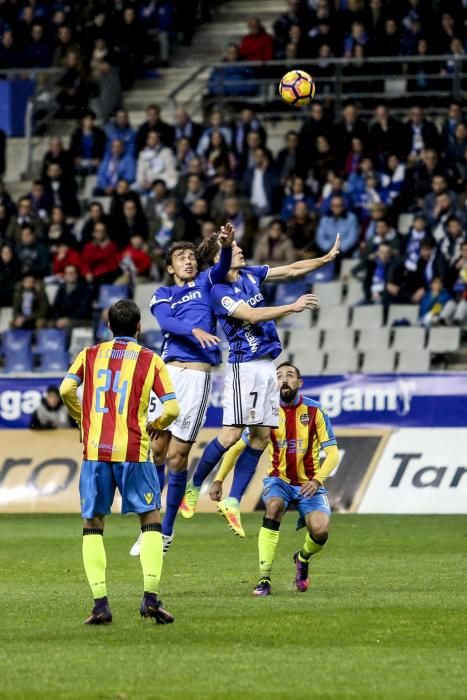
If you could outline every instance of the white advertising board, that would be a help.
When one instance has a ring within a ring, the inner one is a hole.
[[[467,514],[467,428],[421,428],[419,429],[402,429],[393,433],[389,439],[370,481],[357,512],[364,513],[437,514]]]

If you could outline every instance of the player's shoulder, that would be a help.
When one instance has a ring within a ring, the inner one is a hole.
[[[173,286],[160,286],[155,289],[153,294],[150,300],[149,305],[151,307],[158,303],[165,302],[170,302],[172,298],[173,294]]]
[[[306,406],[310,407],[315,408],[320,411],[324,414],[326,414],[326,410],[322,404],[318,401],[306,396],[303,396],[303,404]]]
[[[269,266],[265,265],[261,266],[248,265],[240,269],[240,275],[247,278],[252,282],[256,283],[261,282],[266,278],[269,270]]]

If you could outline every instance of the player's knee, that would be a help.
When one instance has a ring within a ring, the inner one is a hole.
[[[310,535],[314,541],[318,544],[323,545],[325,544],[328,538],[329,534],[329,529],[327,524],[323,523],[317,523],[312,525],[309,529]]]
[[[266,505],[266,517],[275,520],[280,521],[282,518],[284,507],[283,509],[283,504],[280,500],[270,499]]]

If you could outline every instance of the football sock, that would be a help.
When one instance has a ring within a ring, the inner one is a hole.
[[[216,437],[206,446],[206,447],[197,466],[192,478],[192,482],[195,487],[199,488],[207,477],[217,464],[227,450],[227,448],[223,447]]]
[[[233,481],[229,496],[235,498],[240,502],[255,473],[259,461],[263,451],[247,446],[239,458],[235,468]]]
[[[187,471],[179,472],[175,472],[169,471],[167,495],[166,510],[162,524],[162,533],[165,535],[172,535],[174,523],[178,512],[179,507],[184,495],[187,482]]]
[[[272,567],[279,539],[279,534],[280,522],[269,518],[264,517],[262,526],[259,532],[258,541],[259,563],[260,579],[270,579]]]
[[[160,464],[162,465],[155,465],[155,470],[156,468],[160,488],[160,492],[162,493],[165,483],[165,464]]]
[[[163,560],[163,549],[161,529],[161,524],[157,523],[141,526],[142,537],[140,555],[141,566],[143,571],[144,587],[144,592],[157,594],[161,577]]]
[[[103,598],[107,596],[106,580],[106,556],[103,538],[103,529],[95,528],[83,528],[82,554],[85,571],[93,596],[95,600]]]
[[[300,560],[305,562],[309,560],[311,556],[320,552],[324,546],[327,540],[327,536],[323,543],[316,542],[310,535],[307,531],[304,544],[298,555]]]

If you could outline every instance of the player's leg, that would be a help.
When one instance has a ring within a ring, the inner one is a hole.
[[[168,612],[164,610],[158,596],[163,564],[163,551],[160,517],[161,497],[153,462],[125,462],[114,465],[114,476],[122,497],[122,514],[131,513],[138,514],[141,525],[141,544],[140,559],[143,575],[143,598],[140,609],[142,617],[153,617],[158,624],[164,624],[173,622],[173,618]]]
[[[228,497],[220,500],[217,506],[218,512],[223,515],[227,522],[229,527],[235,535],[244,538],[245,534],[241,521],[240,506],[240,502],[254,475],[259,461],[264,450],[269,443],[270,435],[270,429],[260,426],[251,426],[249,444],[243,451],[235,467],[232,486]]]
[[[103,537],[104,529],[104,516],[110,512],[116,486],[113,476],[111,463],[84,460],[82,464],[79,487],[83,526],[82,555],[85,572],[94,600],[93,612],[84,623],[94,625],[110,623],[113,619],[107,596],[106,573],[106,555]]]
[[[152,441],[151,446],[155,467],[159,484],[160,492],[162,493],[164,487],[165,475],[165,467],[166,457],[171,438],[171,433],[167,431],[163,431],[157,438]],[[141,532],[130,550],[130,556],[138,557],[140,554],[142,533]]]
[[[296,569],[295,580],[295,584],[298,591],[305,592],[309,586],[309,564],[312,557],[320,552],[326,543],[328,538],[331,511],[325,488],[321,486],[312,498],[299,498],[297,503],[300,514],[304,520],[307,528],[304,544],[301,549],[294,554],[294,560]]]
[[[173,541],[174,531],[174,524],[180,505],[185,493],[187,482],[187,473],[189,456],[193,443],[180,440],[178,437],[173,436],[169,446],[167,457],[167,461],[169,469],[166,508],[162,524],[162,530],[164,553],[165,554]]]
[[[225,453],[239,440],[242,434],[244,425],[238,426],[224,426],[217,437],[212,440],[206,447],[202,455],[191,480],[188,484],[180,506],[180,511],[185,518],[191,518],[195,513],[198,500],[203,482],[220,461]]]
[[[281,520],[289,502],[289,495],[287,489],[288,485],[281,480],[275,477],[266,477],[264,481],[263,500],[266,507],[266,511],[258,537],[259,571],[259,579],[258,584],[253,591],[253,595],[258,596],[262,596],[269,595],[271,591],[271,573],[277,547],[279,540],[279,531]]]

